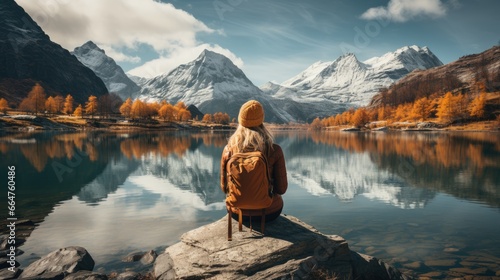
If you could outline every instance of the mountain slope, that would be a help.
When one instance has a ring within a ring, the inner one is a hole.
[[[66,50],[52,41],[44,32],[14,0],[2,0],[0,4],[0,60],[1,64],[0,71],[0,97],[4,97],[11,102],[18,102],[26,96],[29,88],[39,81],[49,94],[72,94],[76,102],[83,104],[91,94],[99,96],[108,92],[102,80],[80,62]]]
[[[426,47],[409,46],[401,48],[393,52],[361,62],[352,54],[346,54],[331,62],[317,62],[296,76],[284,82],[279,86],[267,84],[262,90],[273,97],[285,99],[290,98],[294,100],[329,101],[334,103],[349,104],[349,106],[359,106],[366,105],[373,96],[377,93],[380,88],[387,87],[415,69],[426,69],[442,65],[441,61]]]
[[[79,61],[89,68],[94,71],[95,74],[103,80],[109,92],[113,92],[119,95],[124,101],[128,98],[135,98],[141,90],[141,88],[127,76],[121,67],[117,65],[113,59],[106,55],[105,51],[101,49],[91,41],[90,41],[75,49],[72,54],[76,56]]]
[[[465,93],[477,91],[478,82],[482,84],[488,92],[492,92],[500,90],[500,46],[495,46],[481,53],[464,56],[453,62],[437,67],[420,71],[413,71],[392,85],[383,95],[379,93],[375,95],[370,103],[371,107],[383,104],[396,106],[400,104],[416,101],[416,99],[436,93],[444,94],[448,91]]]
[[[259,100],[264,106],[266,113],[265,120],[269,122],[285,122],[289,121],[282,110],[271,105],[269,96],[263,94],[262,91],[253,84],[238,67],[233,64],[230,59],[220,54],[206,50],[201,53],[197,59],[189,63],[181,65],[165,75],[161,75],[150,80],[144,85],[140,95],[140,99],[148,101],[158,101],[165,100],[171,103],[175,103],[182,101],[187,105],[194,105],[204,113],[226,112],[233,118],[237,117],[240,106],[245,102],[251,99]]]

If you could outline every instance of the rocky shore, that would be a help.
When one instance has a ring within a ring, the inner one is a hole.
[[[169,247],[159,255],[153,251],[142,253],[133,253],[123,259],[124,262],[140,262],[151,267],[150,272],[142,273],[131,271],[108,274],[93,272],[95,264],[89,252],[81,247],[69,247],[59,249],[21,269],[17,268],[13,273],[5,253],[8,249],[5,236],[2,237],[2,258],[0,262],[0,279],[411,279],[379,259],[349,250],[348,244],[342,237],[335,235],[325,235],[294,217],[283,215],[276,220],[267,224],[264,235],[260,234],[257,224],[252,231],[246,223],[242,232],[238,231],[237,222],[233,221],[233,241],[227,241],[227,217],[183,234],[180,242]]]

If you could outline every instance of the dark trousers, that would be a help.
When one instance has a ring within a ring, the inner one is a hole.
[[[274,220],[278,217],[279,217],[282,211],[282,208],[279,209],[279,210],[273,213],[267,214],[265,216],[265,220],[266,222],[270,222]],[[251,216],[251,221],[254,222],[260,222],[262,216],[260,215],[256,215],[258,216]],[[250,216],[243,215],[242,218],[243,218],[243,222],[249,222],[250,220]],[[238,214],[232,213],[231,213],[233,219],[238,220]]]

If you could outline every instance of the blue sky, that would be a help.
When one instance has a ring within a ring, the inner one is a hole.
[[[345,1],[251,0],[177,0],[160,2],[151,0],[51,0],[16,0],[55,41],[70,50],[90,40],[99,45],[126,70],[135,75],[150,77],[166,72],[197,57],[202,50],[207,48],[226,55],[247,74],[248,78],[258,86],[268,81],[281,82],[297,74],[316,61],[333,61],[345,52],[352,52],[362,61],[408,45],[428,46],[444,63],[451,62],[464,55],[481,52],[500,42],[500,21],[498,16],[500,0],[395,0]]]

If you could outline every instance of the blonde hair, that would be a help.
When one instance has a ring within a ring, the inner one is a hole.
[[[269,130],[262,124],[261,125],[254,127],[249,128],[239,125],[233,135],[229,138],[228,142],[228,146],[231,148],[235,147],[238,152],[243,152],[260,151],[269,156],[274,142],[273,137]]]

